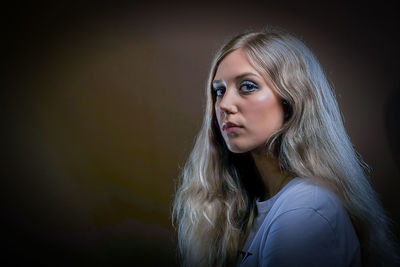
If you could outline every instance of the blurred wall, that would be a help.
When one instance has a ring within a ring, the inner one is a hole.
[[[282,27],[301,38],[316,54],[334,87],[350,138],[363,159],[372,167],[372,182],[395,224],[395,230],[399,234],[400,211],[396,194],[399,189],[399,92],[398,63],[400,58],[397,43],[398,24],[393,6],[349,6],[330,3],[317,5],[235,2],[188,5],[150,3],[143,5],[131,4],[97,5],[61,3],[6,6],[3,10],[5,54],[2,75],[3,157],[2,214],[4,226],[5,260],[14,263],[38,263],[42,265],[176,265],[175,251],[176,240],[170,214],[176,179],[191,149],[202,118],[204,86],[212,55],[223,41],[242,30],[259,29],[268,25]]]

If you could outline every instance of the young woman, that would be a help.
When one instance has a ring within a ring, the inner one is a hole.
[[[375,193],[365,175],[367,165],[359,159],[346,133],[334,95],[317,60],[303,43],[288,33],[274,30],[267,30],[260,32],[251,32],[238,35],[224,45],[217,53],[213,61],[206,89],[207,102],[203,124],[192,152],[183,170],[174,203],[173,216],[177,225],[180,252],[183,265],[195,266],[388,266],[395,263],[396,249],[389,227],[389,221]]]

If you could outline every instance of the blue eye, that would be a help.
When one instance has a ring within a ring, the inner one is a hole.
[[[214,87],[213,89],[215,93],[217,98],[220,97],[222,97],[224,95],[225,91],[225,87],[221,86],[219,87]]]
[[[257,90],[258,89],[258,85],[255,83],[251,81],[243,81],[240,85],[240,91],[243,93],[250,93]]]

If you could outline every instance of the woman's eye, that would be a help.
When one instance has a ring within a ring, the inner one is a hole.
[[[258,89],[258,85],[256,83],[249,81],[245,81],[240,84],[240,91],[244,93],[249,93],[254,91]]]
[[[224,95],[225,89],[224,87],[216,87],[218,88],[214,88],[214,90],[217,98],[218,97],[222,97]]]

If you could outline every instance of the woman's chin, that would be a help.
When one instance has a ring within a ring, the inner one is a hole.
[[[228,144],[227,146],[230,151],[230,152],[235,153],[239,153],[237,154],[249,152],[252,149],[246,146],[242,146],[235,144]]]

